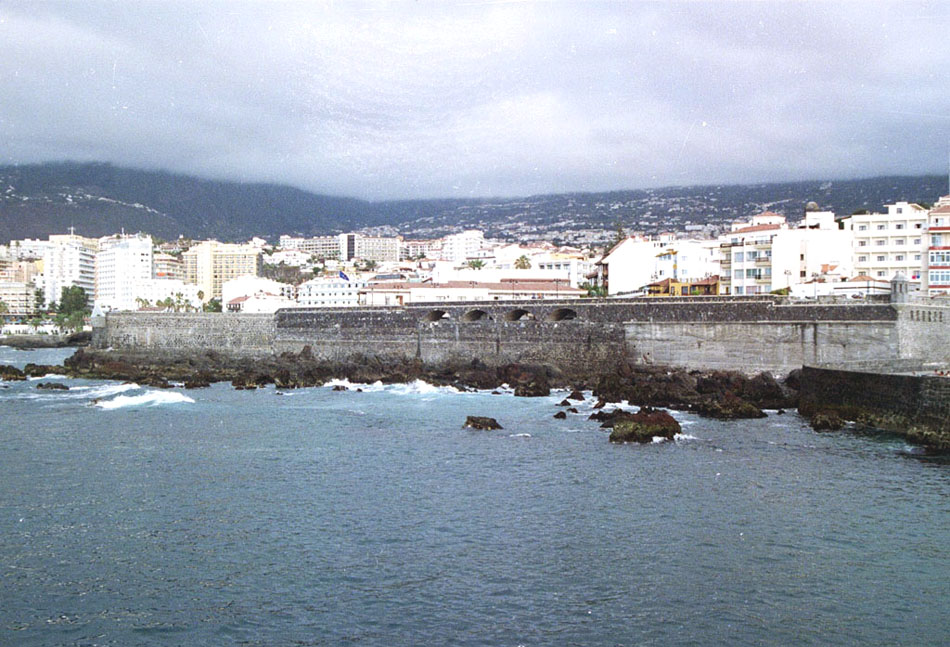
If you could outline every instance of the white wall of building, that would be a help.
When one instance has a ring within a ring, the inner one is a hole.
[[[359,305],[358,292],[366,286],[366,282],[355,278],[348,280],[338,277],[318,277],[297,286],[297,305],[303,307],[353,307]]]
[[[105,310],[133,310],[138,308],[136,298],[144,298],[141,293],[140,284],[153,279],[153,261],[152,242],[149,236],[140,235],[115,238],[100,239],[100,250],[96,256],[96,290],[95,303]]]
[[[222,286],[222,304],[227,304],[236,298],[254,295],[260,293],[267,293],[284,297],[293,300],[295,293],[295,289],[293,285],[288,284],[265,278],[252,275],[245,275],[225,282]]]
[[[43,256],[43,273],[42,288],[44,292],[45,305],[59,302],[63,287],[79,286],[85,291],[91,304],[95,297],[95,258],[98,247],[98,240],[71,234],[65,235],[51,235]]]

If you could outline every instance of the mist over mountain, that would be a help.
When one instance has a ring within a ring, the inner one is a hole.
[[[490,236],[511,239],[551,239],[577,243],[579,232],[613,231],[617,226],[649,233],[680,229],[688,225],[719,225],[769,209],[797,219],[805,203],[812,200],[842,216],[859,209],[880,210],[886,203],[903,200],[931,203],[947,192],[947,177],[937,175],[883,177],[853,180],[823,180],[771,184],[699,186],[490,199],[444,199],[374,202],[315,194],[287,186],[216,181],[162,172],[136,170],[95,163],[51,163],[37,165],[0,167],[0,241],[65,233],[72,226],[79,235],[100,236],[121,231],[142,231],[167,239],[179,236],[237,241],[257,236],[273,239],[282,234],[317,235],[368,228],[409,237],[433,237],[472,227],[483,229]]]

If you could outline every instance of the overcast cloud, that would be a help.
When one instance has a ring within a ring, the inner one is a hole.
[[[630,188],[945,172],[950,148],[950,48],[947,44],[948,3],[639,4],[624,2],[401,2],[379,3],[168,2],[50,3],[0,2],[0,163],[91,160],[226,179],[287,183],[318,192],[369,198],[460,197]]]

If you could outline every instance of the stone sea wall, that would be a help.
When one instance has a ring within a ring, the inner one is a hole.
[[[901,340],[901,333],[912,335],[932,324],[899,317],[897,308],[884,304],[796,305],[774,297],[714,297],[690,299],[568,300],[415,305],[403,307],[332,309],[285,309],[275,315],[136,313],[114,313],[95,323],[94,347],[157,352],[169,355],[211,351],[238,356],[268,356],[285,352],[298,353],[307,346],[315,357],[339,362],[356,356],[392,359],[416,358],[427,363],[479,360],[491,366],[514,362],[550,364],[565,369],[627,359],[639,363],[666,364],[688,368],[785,373],[804,364],[849,359],[899,358],[902,349],[913,349],[923,344]]]
[[[950,377],[934,374],[933,364],[905,360],[894,362],[880,361],[854,364],[847,368],[827,366],[806,366],[802,370],[799,409],[803,415],[810,416],[819,411],[832,412],[844,419],[856,421],[903,435],[911,440],[950,450]]]

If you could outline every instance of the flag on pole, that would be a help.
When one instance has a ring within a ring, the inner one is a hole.
[[[348,281],[350,280],[346,274],[342,271],[339,271],[339,278],[344,279],[342,280]]]

